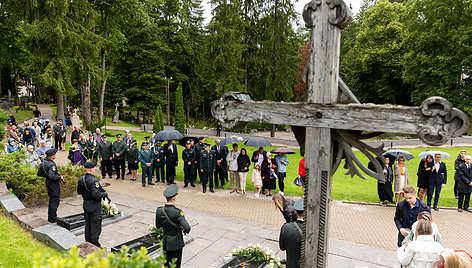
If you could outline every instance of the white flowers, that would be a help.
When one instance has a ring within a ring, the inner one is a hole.
[[[264,262],[268,265],[265,267],[270,267],[274,268],[283,266],[280,262],[280,258],[273,255],[273,251],[267,247],[263,247],[260,243],[254,244],[250,243],[245,247],[240,246],[232,250],[230,254],[234,256],[243,256],[252,261],[259,262]]]
[[[106,215],[116,216],[119,215],[123,216],[124,214],[124,212],[123,211],[119,211],[116,205],[110,201],[106,200],[102,200],[102,206],[103,210]]]

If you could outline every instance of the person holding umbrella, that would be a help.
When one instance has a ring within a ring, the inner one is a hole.
[[[408,168],[405,162],[405,157],[401,154],[398,158],[398,163],[394,165],[395,182],[394,185],[395,198],[397,203],[401,201],[403,199],[404,193],[403,191],[404,187],[409,186],[409,175]]]
[[[274,158],[277,166],[277,176],[278,180],[279,188],[280,189],[279,194],[284,195],[284,179],[286,176],[286,169],[289,164],[289,162],[287,156],[281,151],[280,150]]]
[[[167,142],[164,146],[164,149],[166,157],[166,177],[167,183],[168,185],[175,184],[174,180],[176,175],[176,167],[178,164],[178,156],[177,147],[174,143],[173,145],[173,140],[167,140]]]
[[[392,184],[393,180],[393,172],[392,165],[394,164],[395,158],[394,156],[385,153],[385,164],[381,161],[379,157],[376,157],[376,159],[383,169],[383,173],[385,177],[385,182],[378,181],[377,188],[381,206],[386,206],[386,200],[392,203],[396,203],[393,200]],[[371,170],[375,172],[376,170],[374,164],[371,162],[369,162],[368,167]]]
[[[266,159],[266,155],[267,153],[264,149],[263,147],[259,147],[259,149],[253,153],[251,160],[254,164],[257,163],[262,167],[262,162]]]

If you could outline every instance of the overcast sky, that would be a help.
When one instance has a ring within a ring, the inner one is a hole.
[[[301,14],[305,5],[305,4],[309,2],[309,0],[298,0],[295,4],[296,11],[300,14],[299,22],[300,26],[304,24],[302,17],[301,19]],[[348,6],[352,5],[353,12],[354,16],[359,10],[361,4],[363,0],[344,0]],[[205,22],[206,24],[210,21],[211,17],[211,5],[210,5],[208,0],[203,0],[203,5],[205,8],[205,15],[206,19]]]

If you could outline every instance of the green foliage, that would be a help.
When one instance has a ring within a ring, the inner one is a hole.
[[[164,267],[166,261],[164,253],[154,260],[147,256],[147,251],[143,248],[138,251],[132,252],[130,257],[129,254],[129,250],[125,247],[122,248],[120,252],[116,252],[105,255],[105,248],[98,252],[93,252],[84,259],[79,254],[79,250],[74,246],[67,253],[60,257],[47,254],[36,254],[34,259],[33,268],[49,268],[47,267],[56,268],[103,268],[112,267],[116,268],[139,267],[143,268],[160,267]],[[169,267],[176,267],[173,265]]]
[[[25,157],[24,151],[20,151],[12,154],[0,154],[0,179],[5,180],[8,187],[12,189],[24,202],[33,203],[39,200],[47,200],[47,190],[44,182],[44,178],[36,176],[39,166],[33,168],[28,164],[27,166],[24,161]],[[70,165],[63,167],[59,165],[58,170],[63,176],[66,183],[65,185],[61,185],[61,196],[68,196],[76,193],[78,180],[85,172],[84,167],[74,168]]]
[[[184,135],[185,135],[185,119],[183,101],[182,89],[182,85],[183,84],[179,83],[175,95],[176,100],[175,105],[175,129]]]
[[[284,267],[280,262],[280,258],[274,256],[273,251],[266,247],[264,248],[258,243],[256,244],[250,244],[246,247],[241,246],[236,249],[232,249],[232,256],[242,256],[247,257],[248,261],[255,262],[264,262],[268,264],[272,264],[271,268],[272,267]]]
[[[343,51],[345,51],[341,60],[341,74],[347,83],[359,99],[363,102],[405,104],[410,104],[409,91],[402,79],[404,49],[402,48],[403,36],[403,23],[400,16],[406,12],[406,7],[399,3],[392,3],[386,0],[380,0],[373,6],[362,13],[360,20],[356,22],[347,31],[347,37],[343,39],[344,43]]]
[[[164,130],[164,125],[163,120],[164,122],[161,105],[158,105],[156,109],[156,113],[154,118],[153,127],[153,132],[156,133],[160,131]]]
[[[96,128],[100,128],[100,129],[105,125],[106,121],[106,117],[105,116],[102,120],[96,119],[93,121],[91,121],[91,122],[87,128],[88,131],[92,133],[94,133],[96,129]]]
[[[9,117],[7,113],[2,109],[0,109],[0,125],[5,125]],[[4,127],[0,127],[0,140],[3,140],[5,137],[6,133],[6,129]]]

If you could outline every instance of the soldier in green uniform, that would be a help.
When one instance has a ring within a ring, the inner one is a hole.
[[[298,217],[296,222],[285,223],[281,229],[279,241],[279,246],[281,250],[286,251],[286,268],[300,268],[301,250],[303,221],[304,203],[304,199],[299,199],[294,205],[294,210],[295,208]]]
[[[139,152],[139,160],[141,164],[142,170],[142,187],[146,187],[146,175],[148,178],[148,184],[151,185],[155,185],[152,181],[152,168],[153,156],[152,151],[147,147],[149,147],[149,143],[147,142],[143,142],[141,146],[142,148]]]
[[[205,143],[205,147],[204,151],[201,152],[200,157],[200,170],[202,174],[201,179],[201,181],[203,189],[203,193],[206,193],[206,185],[209,181],[209,186],[210,192],[214,192],[213,187],[213,182],[212,175],[215,170],[216,162],[215,152],[211,150],[210,149],[210,145]]]
[[[86,170],[86,174],[78,180],[78,184],[77,193],[83,197],[83,205],[85,221],[85,241],[100,247],[99,238],[102,228],[102,207],[101,202],[102,198],[108,197],[108,193],[104,190],[94,175],[95,171],[96,162],[86,162],[84,166]]]
[[[169,265],[171,264],[173,259],[176,259],[175,264],[177,268],[181,267],[182,250],[185,245],[182,233],[188,234],[191,228],[184,216],[184,212],[174,206],[175,204],[178,188],[175,184],[165,188],[164,195],[167,201],[164,207],[158,207],[156,210],[156,227],[158,228],[163,227],[163,251],[165,252],[167,261]]]
[[[107,140],[107,137],[104,133],[101,137],[102,141],[97,145],[97,153],[101,162],[101,167],[102,179],[105,179],[106,174],[108,173],[109,178],[112,179],[112,161],[113,157],[112,148],[112,144],[111,142]]]
[[[113,162],[117,175],[116,179],[120,179],[124,180],[126,167],[125,166],[125,160],[126,144],[121,138],[121,134],[117,134],[116,137],[117,141],[113,142],[112,148],[113,156]],[[120,169],[121,171],[121,177],[120,174]]]

